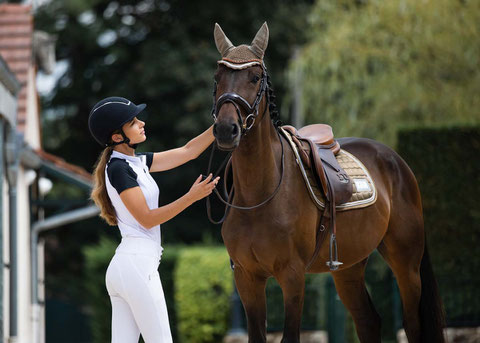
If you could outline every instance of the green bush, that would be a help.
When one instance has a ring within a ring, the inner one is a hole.
[[[422,195],[427,241],[432,262],[446,310],[448,325],[468,325],[480,321],[480,299],[477,292],[480,287],[480,256],[477,252],[480,244],[480,208],[478,199],[480,192],[480,127],[464,127],[466,128],[420,129],[399,132],[398,150],[412,169],[418,181]]]
[[[178,257],[177,266],[174,274],[175,284],[175,298],[180,342],[196,343],[219,342],[226,333],[229,327],[230,309],[230,300],[233,289],[233,274],[230,268],[228,255],[224,247],[196,247],[180,250]]]

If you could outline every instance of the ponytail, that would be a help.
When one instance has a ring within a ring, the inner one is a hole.
[[[91,198],[100,209],[100,217],[104,219],[108,224],[112,226],[117,225],[117,219],[115,210],[107,193],[105,178],[105,171],[106,165],[109,160],[113,150],[113,146],[109,146],[104,149],[100,155],[94,167],[94,186],[91,193]]]

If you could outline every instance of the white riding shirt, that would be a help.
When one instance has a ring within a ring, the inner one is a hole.
[[[147,238],[157,242],[161,248],[161,239],[160,224],[149,229],[142,226],[133,216],[128,210],[121,199],[119,194],[126,189],[139,186],[145,197],[146,203],[151,210],[159,207],[159,188],[149,171],[153,161],[153,153],[149,152],[136,154],[136,156],[132,156],[126,155],[114,150],[112,154],[105,170],[105,177],[107,192],[112,204],[115,209],[119,228],[122,238],[129,237],[134,237]]]

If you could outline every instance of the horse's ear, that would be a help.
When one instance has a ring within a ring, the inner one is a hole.
[[[251,44],[250,49],[258,58],[263,59],[266,48],[267,48],[269,36],[269,31],[268,26],[266,22],[264,22],[264,23],[257,33]]]
[[[228,51],[234,47],[230,40],[227,37],[223,31],[218,23],[215,23],[214,34],[215,42],[217,49],[220,53],[223,58],[226,55]]]

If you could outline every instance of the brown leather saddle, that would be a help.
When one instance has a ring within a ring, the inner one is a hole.
[[[331,270],[336,270],[342,263],[338,261],[338,257],[335,234],[336,234],[336,206],[348,202],[352,195],[353,191],[352,183],[348,175],[341,167],[334,156],[340,151],[340,145],[334,138],[332,129],[329,125],[323,124],[314,124],[303,127],[298,130],[292,126],[287,125],[281,127],[291,134],[292,141],[296,144],[298,152],[305,167],[311,170],[317,183],[318,187],[322,192],[325,198],[325,206],[319,226],[317,230],[317,239],[315,251],[313,256],[306,268],[308,270],[318,254],[322,242],[325,238],[328,231],[330,231],[330,260],[327,264]]]

